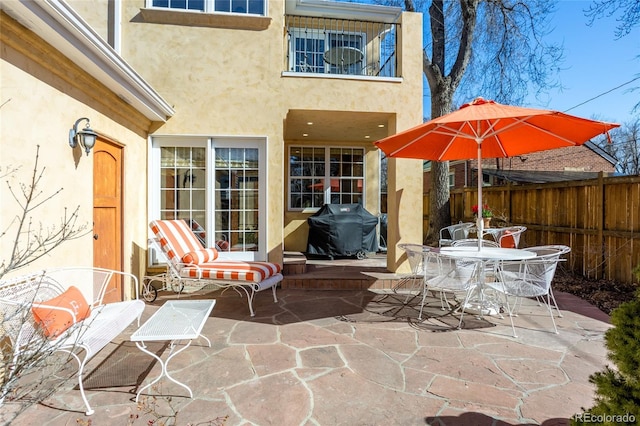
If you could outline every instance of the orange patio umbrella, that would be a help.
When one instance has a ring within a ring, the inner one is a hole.
[[[454,112],[436,118],[415,127],[374,142],[388,157],[409,158],[438,161],[473,159],[478,158],[478,206],[482,206],[482,159],[511,157],[533,152],[580,145],[592,138],[620,125],[577,117],[556,111],[521,107],[500,104],[494,101],[477,98]],[[479,236],[481,240],[483,230],[481,217],[478,221]]]

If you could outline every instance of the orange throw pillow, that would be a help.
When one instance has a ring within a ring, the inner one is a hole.
[[[33,303],[32,311],[35,321],[42,329],[45,336],[52,339],[56,338],[69,328],[76,323],[81,321],[88,317],[90,313],[90,307],[78,288],[74,286],[70,286],[65,292],[54,298],[47,301]]]

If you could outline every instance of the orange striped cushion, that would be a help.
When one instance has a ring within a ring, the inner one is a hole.
[[[188,264],[200,264],[216,260],[218,257],[218,251],[214,248],[207,248],[209,249],[200,250],[186,253],[182,258],[182,262]]]
[[[267,262],[253,261],[217,261],[197,265],[199,267],[186,267],[181,272],[182,277],[195,278],[202,278],[226,280],[234,280],[255,282],[258,283],[280,272],[281,268],[279,264]]]
[[[184,220],[155,220],[150,223],[150,228],[159,240],[162,247],[165,253],[171,262],[175,264],[182,262],[182,258],[188,253],[202,250],[202,246],[195,236],[190,228]]]

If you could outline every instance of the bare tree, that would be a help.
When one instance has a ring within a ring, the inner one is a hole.
[[[423,52],[423,71],[429,86],[431,101],[431,118],[435,118],[452,111],[457,105],[481,95],[505,103],[519,103],[533,90],[537,95],[558,85],[556,78],[562,58],[562,50],[559,46],[545,43],[542,38],[546,35],[553,3],[540,0],[523,2],[516,0],[499,0],[491,1],[469,0],[450,1],[436,0],[377,0],[378,3],[399,6],[410,12],[422,12],[425,17],[425,46]],[[430,225],[426,242],[437,242],[439,228],[450,224],[449,190],[448,182],[449,162],[433,162],[431,169],[430,208],[429,215]]]
[[[36,149],[35,162],[30,182],[26,184],[18,183],[17,189],[8,178],[6,183],[13,198],[20,208],[19,212],[4,228],[0,233],[0,238],[12,238],[13,245],[8,258],[0,260],[0,279],[8,272],[27,266],[53,250],[64,242],[78,238],[88,233],[87,224],[78,224],[79,207],[78,205],[70,215],[65,207],[59,225],[44,225],[40,222],[35,224],[32,216],[33,212],[59,194],[63,189],[61,188],[47,195],[39,188],[46,168],[39,169],[39,144]],[[11,176],[16,169],[7,169],[3,176]]]
[[[616,40],[630,34],[634,27],[640,26],[640,1],[636,0],[595,0],[590,4],[589,8],[585,11],[585,15],[590,19],[587,25],[592,25],[595,20],[605,16],[610,17],[615,15],[618,23],[615,33]]]
[[[633,121],[627,122],[622,126],[611,131],[610,140],[606,136],[602,136],[596,139],[595,143],[606,152],[617,160],[616,170],[622,174],[627,175],[640,175],[640,116]]]
[[[634,29],[634,27],[640,27],[640,0],[594,0],[585,12],[585,16],[589,17],[588,25],[592,25],[596,19],[607,17],[615,16],[618,23],[614,35],[616,40],[629,35]],[[640,101],[633,108],[632,112],[640,111]],[[640,90],[640,87],[635,87],[628,90],[633,91]],[[640,55],[637,56],[640,60]]]
[[[19,402],[10,408],[4,405],[0,411],[0,424],[16,416],[30,405],[39,402],[54,392],[61,383],[70,377],[69,367],[69,354],[56,353],[57,345],[45,344],[47,338],[31,339],[23,350],[24,355],[18,358],[13,357],[15,341],[27,321],[31,321],[29,309],[0,301],[0,405],[6,401]],[[30,180],[27,184],[22,183],[12,184],[17,168],[5,167],[0,171],[0,176],[7,179],[6,183],[13,198],[19,207],[19,213],[5,225],[0,234],[0,238],[11,238],[12,243],[8,258],[0,258],[0,279],[9,272],[27,266],[50,252],[65,242],[86,235],[90,230],[86,224],[78,224],[79,206],[70,214],[64,209],[59,225],[47,225],[33,221],[33,212],[61,193],[62,188],[47,194],[40,189],[46,168],[39,166],[39,146],[37,146],[35,160]]]

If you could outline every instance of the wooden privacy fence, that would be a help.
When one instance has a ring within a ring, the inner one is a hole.
[[[596,179],[555,183],[516,185],[483,188],[483,203],[489,205],[493,212],[492,226],[513,225],[523,225],[528,228],[521,238],[520,247],[553,244],[563,244],[572,248],[566,267],[576,273],[594,279],[603,278],[623,283],[637,282],[631,270],[640,264],[640,176],[601,177]],[[452,189],[450,196],[450,203],[452,223],[474,220],[471,209],[477,202],[477,188]],[[425,233],[428,228],[429,194],[425,193],[424,203],[425,221]]]

